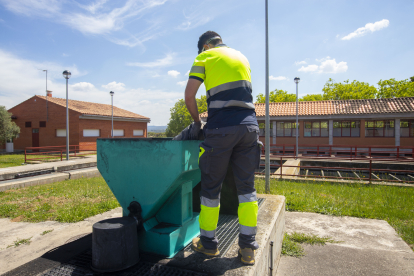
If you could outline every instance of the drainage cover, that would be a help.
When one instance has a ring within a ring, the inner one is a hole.
[[[233,215],[220,215],[217,227],[216,234],[219,241],[218,248],[220,252],[219,257],[221,257],[225,255],[238,236],[239,230],[238,217]],[[195,252],[191,248],[191,243],[184,248],[184,250],[190,252]],[[265,200],[264,198],[258,198],[258,203],[259,209]]]
[[[119,272],[107,274],[105,275],[128,276],[153,276],[157,275],[174,276],[206,276],[206,274],[153,263],[144,261],[141,260],[138,264],[126,270]],[[68,262],[43,273],[39,276],[61,276],[102,275],[99,273],[93,272],[90,267],[92,258],[91,254],[91,250],[87,250],[87,251],[75,257]],[[220,242],[219,243],[220,258],[225,255],[238,236],[239,231],[238,218],[237,216],[229,215],[220,215],[216,233]],[[191,243],[182,250],[192,252]],[[258,198],[259,209],[265,200],[264,198]]]
[[[91,250],[89,250],[77,256],[73,259],[67,263],[60,266],[52,269],[40,275],[43,276],[82,276],[105,275],[128,276],[153,276],[157,275],[174,276],[206,276],[207,274],[200,273],[181,269],[168,266],[141,261],[136,265],[126,270],[119,272],[107,274],[103,274],[94,272],[90,269],[91,260],[92,258],[91,254]]]

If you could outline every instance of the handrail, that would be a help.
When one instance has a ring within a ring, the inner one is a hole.
[[[270,168],[280,168],[280,170],[275,171],[272,175],[282,178],[287,176],[291,177],[304,178],[338,179],[347,180],[368,181],[368,183],[379,182],[392,182],[405,183],[410,185],[414,183],[414,159],[378,158],[380,159],[352,158],[324,157],[300,156],[297,159],[301,161],[298,165],[286,164],[283,161],[287,159],[296,159],[294,155],[288,156],[278,155],[273,157],[274,160],[278,160],[280,164],[270,164]],[[335,162],[339,160],[344,161],[353,161],[349,164],[354,164],[355,161],[363,161],[366,165],[366,167],[352,167],[352,165],[349,167],[342,166],[335,163],[332,167],[325,164],[322,166],[308,165],[304,165],[302,161],[311,161],[314,160],[319,161],[326,160]],[[319,175],[308,175],[283,173],[283,168],[294,168],[310,170],[323,170],[331,172],[336,170],[339,176]],[[385,164],[407,165],[411,166],[411,169],[402,168],[397,169],[381,168],[373,168],[373,162],[377,164]],[[349,171],[358,177],[343,176],[337,171]],[[384,179],[384,175],[393,177],[391,179]],[[263,175],[263,172],[256,172],[257,175]],[[399,175],[393,175],[392,173],[399,173]],[[382,172],[382,178],[379,177]],[[361,174],[362,178],[357,174]],[[405,175],[405,179],[401,175]],[[375,173],[379,175],[374,175]]]

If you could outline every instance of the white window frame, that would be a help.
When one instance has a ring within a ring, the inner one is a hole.
[[[144,130],[143,129],[139,129],[137,130],[133,130],[133,136],[144,136]],[[142,134],[137,134],[138,132],[142,132]]]
[[[66,129],[56,129],[56,137],[66,137]]]
[[[100,137],[100,129],[83,129],[83,137]]]
[[[116,137],[122,137],[126,136],[124,134],[124,129],[114,129],[113,132],[113,136]]]

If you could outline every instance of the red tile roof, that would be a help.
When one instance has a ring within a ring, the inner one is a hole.
[[[414,112],[414,97],[403,97],[401,98],[377,99],[347,100],[313,101],[303,101],[298,103],[298,112],[299,116],[347,115],[352,114],[376,114],[399,113],[407,113]],[[278,103],[269,103],[269,110],[270,116],[296,116],[296,102],[278,102]],[[255,103],[256,113],[257,117],[265,117],[265,103]],[[204,118],[207,117],[207,111],[200,115]]]
[[[103,104],[81,101],[73,100],[69,100],[68,108],[72,110],[80,113],[84,115],[111,116],[111,104]],[[150,119],[150,118],[128,111],[114,106],[113,111],[114,117],[134,118],[141,119]],[[66,107],[66,99],[59,98],[53,97],[48,97],[48,101],[64,107]],[[37,95],[37,97],[41,98],[46,100],[46,97]]]

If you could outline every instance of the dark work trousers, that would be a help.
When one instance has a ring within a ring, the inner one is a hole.
[[[205,140],[200,145],[200,153],[199,165],[201,172],[201,190],[200,194],[201,202],[217,202],[220,198],[220,194],[223,181],[226,175],[229,163],[231,164],[240,204],[246,198],[251,201],[257,201],[256,196],[256,191],[254,185],[254,177],[255,169],[259,166],[261,149],[262,144],[259,140],[259,130],[258,126],[252,125],[238,125],[214,129],[204,129]],[[248,248],[257,249],[258,245],[255,239],[256,234],[255,231],[246,235],[241,233],[239,235],[239,246],[242,248]],[[205,249],[216,249],[218,245],[218,240],[215,234],[215,230],[208,238],[208,235],[203,235],[203,231],[201,228],[201,241]],[[239,222],[241,215],[239,210]]]

